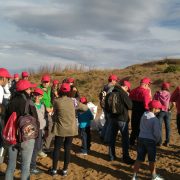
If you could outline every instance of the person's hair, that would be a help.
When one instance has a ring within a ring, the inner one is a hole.
[[[65,92],[59,91],[58,93],[60,97],[65,96],[70,97],[70,92]]]
[[[3,80],[4,78],[5,77],[0,77],[0,80]]]
[[[161,90],[164,90],[169,91],[169,89],[165,87],[161,87]]]

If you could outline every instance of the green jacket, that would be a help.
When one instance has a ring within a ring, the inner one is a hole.
[[[52,107],[51,98],[51,87],[49,87],[48,86],[47,91],[44,89],[42,85],[40,85],[39,88],[41,88],[44,92],[43,98],[41,99],[41,103],[42,103],[46,106],[44,107],[51,108]]]
[[[74,136],[78,135],[78,127],[75,112],[74,101],[73,99],[66,96],[64,96],[57,99],[55,99],[53,108],[54,106],[53,125],[52,132],[55,136],[59,136],[64,137]],[[77,109],[84,111],[87,111],[88,109],[89,108],[85,105],[79,102],[77,102],[76,110]]]

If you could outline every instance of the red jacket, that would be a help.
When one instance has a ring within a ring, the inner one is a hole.
[[[180,86],[178,86],[175,90],[171,96],[171,102],[176,102],[177,112],[179,115],[180,113]]]
[[[151,100],[151,94],[149,89],[146,89],[140,86],[136,88],[131,91],[129,97],[134,101],[143,102],[144,106],[144,107],[147,111],[149,109],[148,105]]]

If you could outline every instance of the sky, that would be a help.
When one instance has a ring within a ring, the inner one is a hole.
[[[30,68],[35,69],[43,65],[53,66],[60,63],[63,66],[71,64],[80,64],[88,67],[103,68],[123,68],[130,65],[168,57],[180,57],[180,0],[86,0],[0,0],[0,66],[7,68],[13,72]]]

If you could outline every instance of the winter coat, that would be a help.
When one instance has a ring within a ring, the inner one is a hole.
[[[53,109],[54,107],[53,124],[52,133],[56,136],[66,137],[79,135],[78,134],[78,129],[77,122],[75,114],[75,110],[78,109],[78,110],[87,111],[88,109],[89,108],[85,105],[77,101],[77,105],[75,108],[74,101],[72,98],[65,96],[63,96],[54,100],[54,104]]]

